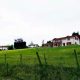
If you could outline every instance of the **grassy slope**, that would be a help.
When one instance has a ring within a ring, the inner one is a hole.
[[[76,66],[76,64],[74,54],[74,49],[76,49],[78,56],[79,61],[80,59],[80,46],[68,46],[66,47],[52,48],[42,48],[34,49],[36,48],[30,49],[24,49],[16,50],[4,51],[0,51],[0,63],[4,63],[5,61],[4,54],[7,54],[7,62],[11,64],[19,64],[20,62],[20,55],[18,54],[22,54],[23,58],[23,60],[22,58],[23,63],[30,64],[34,64],[38,63],[37,56],[36,55],[36,51],[38,51],[41,59],[44,64],[44,52],[45,54],[47,59],[47,63],[50,64],[55,65],[53,66],[60,65],[60,64],[64,66],[70,66],[68,67],[72,66]]]

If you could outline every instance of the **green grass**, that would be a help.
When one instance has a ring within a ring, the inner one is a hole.
[[[22,49],[14,50],[4,51],[0,51],[0,80],[78,80],[80,79],[79,75],[80,77],[80,68],[77,68],[76,61],[74,53],[74,49],[75,49],[77,53],[79,65],[80,63],[80,46],[76,45],[72,45],[72,46],[61,47],[55,48],[40,48]],[[38,65],[39,63],[37,58],[36,51],[39,53],[40,58],[43,65],[41,66]],[[48,65],[43,64],[45,63],[44,56],[44,52],[47,60]],[[22,59],[20,59],[20,54],[22,54]],[[5,59],[5,55],[6,53],[6,57]],[[9,64],[4,64],[7,63]],[[22,64],[21,62],[22,60]]]
[[[61,64],[64,66],[71,67],[76,67],[76,63],[74,53],[74,48],[77,52],[79,62],[80,60],[80,46],[76,45],[72,45],[72,46],[61,47],[55,48],[36,48],[38,49],[34,48],[28,49],[29,48],[25,49],[12,50],[6,51],[0,51],[0,63],[5,63],[4,53],[5,54],[7,55],[7,60],[6,61],[10,64],[19,64],[20,62],[20,54],[22,54],[22,62],[25,64],[32,64],[30,65],[38,64],[37,55],[36,57],[36,52],[37,50],[39,54],[41,59],[42,63],[44,63],[44,53],[45,53],[47,61],[48,64],[51,65],[57,66]]]

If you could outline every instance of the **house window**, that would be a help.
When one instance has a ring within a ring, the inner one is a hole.
[[[70,40],[70,37],[68,37],[67,40]]]

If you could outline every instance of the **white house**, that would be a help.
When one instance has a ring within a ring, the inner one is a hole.
[[[0,50],[8,50],[8,46],[0,46]]]
[[[32,41],[28,46],[30,48],[35,48],[40,46],[38,44],[34,44]]]
[[[60,46],[65,46],[69,45],[74,44],[80,45],[80,35],[75,35],[73,36],[68,36],[59,38],[55,38],[52,40],[53,44],[53,47]]]

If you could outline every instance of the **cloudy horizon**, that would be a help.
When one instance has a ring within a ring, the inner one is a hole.
[[[37,43],[37,44],[41,45],[43,39],[46,43],[46,41],[51,40],[56,37],[61,37],[65,36],[70,35],[74,32],[80,32],[80,1],[78,0],[0,0],[0,45],[4,45],[13,44],[14,40],[15,39],[19,38],[23,38],[23,40],[27,42],[27,46],[32,40],[33,43]]]

